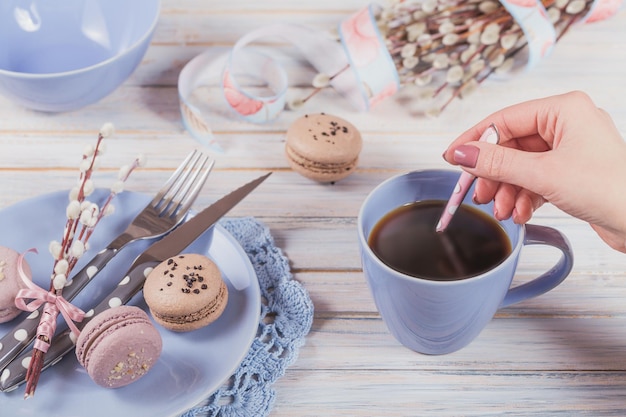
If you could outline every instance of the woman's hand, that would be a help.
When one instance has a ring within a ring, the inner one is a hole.
[[[580,91],[526,102],[505,108],[491,115],[458,137],[449,147],[443,155],[447,162],[459,165],[477,177],[474,200],[480,204],[494,200],[494,215],[499,219],[513,218],[516,223],[526,223],[537,208],[547,201],[573,216],[588,222],[601,238],[614,249],[626,252],[626,144],[608,114],[596,106],[588,96]],[[482,133],[493,122],[500,132],[500,143],[496,145],[477,141]]]

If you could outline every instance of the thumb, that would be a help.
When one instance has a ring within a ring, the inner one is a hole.
[[[454,161],[474,176],[499,182],[507,183],[525,188],[535,193],[542,194],[542,184],[550,177],[544,174],[544,166],[538,161],[542,157],[541,153],[523,151],[485,142],[473,142],[469,144],[464,144],[455,149],[453,156]]]

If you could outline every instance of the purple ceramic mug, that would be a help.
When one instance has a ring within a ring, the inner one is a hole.
[[[411,172],[390,178],[374,189],[364,201],[358,216],[358,236],[363,270],[378,310],[389,330],[400,343],[417,352],[428,354],[442,354],[454,352],[470,343],[493,317],[498,309],[542,294],[556,287],[566,278],[573,266],[573,253],[567,238],[560,232],[550,227],[534,225],[517,225],[511,219],[500,222],[510,242],[512,251],[504,261],[485,272],[470,278],[451,281],[436,281],[409,276],[390,268],[377,257],[368,245],[369,234],[377,223],[384,215],[405,204],[423,200],[447,200],[459,176],[459,172],[444,170],[426,170]],[[562,253],[555,266],[532,281],[510,288],[522,248],[529,245],[545,245],[557,248]],[[471,202],[471,191],[463,204],[471,205],[493,217],[493,204],[477,205]]]

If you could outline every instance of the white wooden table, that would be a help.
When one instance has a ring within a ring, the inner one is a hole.
[[[319,95],[300,113],[285,113],[274,123],[261,126],[243,123],[228,117],[215,118],[213,127],[227,151],[215,155],[217,163],[209,183],[196,205],[201,207],[244,182],[270,170],[274,173],[265,184],[230,213],[230,217],[253,216],[266,223],[290,260],[295,278],[307,288],[315,305],[315,320],[298,360],[275,385],[277,396],[272,416],[311,416],[540,415],[626,415],[626,256],[607,248],[586,225],[547,205],[538,212],[532,222],[556,226],[570,238],[577,258],[571,276],[557,289],[541,297],[502,310],[471,345],[456,353],[443,356],[423,356],[400,346],[387,331],[376,310],[361,271],[357,245],[356,218],[361,202],[375,185],[394,174],[416,169],[448,167],[440,155],[450,141],[460,132],[496,109],[516,102],[577,89],[584,90],[613,116],[619,129],[626,137],[626,11],[607,21],[573,28],[538,67],[505,81],[489,80],[465,101],[455,101],[439,119],[427,119],[418,113],[419,101],[404,91],[368,113],[359,113],[330,90]],[[176,79],[184,64],[208,47],[228,47],[249,30],[272,23],[289,22],[328,28],[366,3],[360,0],[330,1],[164,0],[160,23],[143,63],[125,84],[104,100],[81,110],[62,114],[43,114],[21,108],[0,97],[0,207],[51,191],[68,188],[75,179],[77,158],[104,122],[114,122],[117,132],[109,145],[100,173],[103,183],[139,152],[147,155],[148,167],[131,178],[128,189],[152,194],[188,152],[200,145],[183,129],[178,106]],[[362,130],[364,144],[359,167],[352,176],[331,186],[314,183],[289,170],[284,154],[284,134],[291,121],[303,113],[323,111],[346,118]],[[518,282],[535,275],[554,261],[549,253],[528,250],[521,261]],[[311,69],[292,67],[291,89],[308,93]]]

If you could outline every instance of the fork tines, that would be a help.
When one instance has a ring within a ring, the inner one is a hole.
[[[161,216],[171,217],[180,212],[184,212],[190,207],[199,191],[205,182],[215,162],[201,152],[194,149],[185,159],[167,181],[165,185],[152,201],[152,205],[159,211]]]

